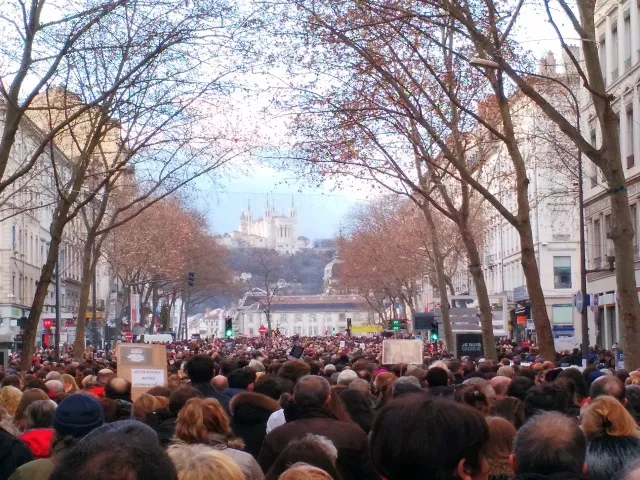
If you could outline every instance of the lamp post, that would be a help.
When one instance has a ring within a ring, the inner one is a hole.
[[[585,235],[584,201],[583,180],[583,171],[582,152],[578,148],[577,164],[578,162],[578,190],[579,212],[579,230],[580,252],[580,290],[583,300],[583,305],[581,311],[582,341],[582,353],[583,363],[587,360],[589,345],[588,320],[586,304],[587,286],[586,252]],[[544,75],[515,70],[518,73],[551,81],[560,86],[568,92],[574,104],[576,117],[575,120],[576,129],[581,132],[579,102],[571,89],[564,83],[556,78]],[[500,70],[501,68],[497,62],[491,60],[479,58],[472,58],[469,63],[473,66]]]

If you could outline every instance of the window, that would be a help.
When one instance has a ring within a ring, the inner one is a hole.
[[[552,319],[553,325],[568,326],[573,326],[573,308],[571,304],[561,304],[557,305],[552,305]]]
[[[624,29],[623,33],[624,37],[624,72],[628,71],[631,67],[632,47],[632,38],[631,25],[630,10],[624,11],[624,21],[623,25]]]
[[[592,240],[593,250],[594,268],[601,268],[601,243],[602,239],[601,234],[601,225],[600,220],[595,220],[593,223],[593,238]]]
[[[632,204],[630,207],[631,218],[632,222],[633,234],[633,240],[634,252],[636,258],[638,255],[638,237],[637,208],[637,204]]]
[[[12,250],[15,251],[16,249],[16,229],[15,225],[13,226],[12,227]]]
[[[602,74],[604,78],[605,84],[607,83],[606,54],[606,41],[603,35],[598,42],[598,50],[599,58],[601,69]]]
[[[619,49],[618,28],[617,23],[612,23],[611,32],[611,46],[612,50],[611,55],[611,79],[613,83],[618,79],[619,75],[618,63]]]
[[[567,256],[553,256],[554,282],[554,288],[559,289],[572,288],[571,269],[571,257]]]

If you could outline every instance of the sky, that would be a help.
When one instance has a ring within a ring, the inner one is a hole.
[[[333,182],[318,188],[310,186],[298,178],[295,171],[285,171],[257,164],[235,170],[231,169],[221,178],[217,179],[215,185],[208,180],[199,181],[193,187],[196,194],[198,208],[206,214],[213,233],[220,234],[238,229],[240,215],[250,202],[253,211],[261,216],[267,200],[275,204],[277,210],[288,209],[293,199],[298,212],[298,235],[303,235],[311,239],[331,238],[337,235],[349,212],[358,204],[379,193],[362,184],[357,185],[352,182],[346,182],[348,186],[337,187]],[[525,3],[520,15],[520,20],[514,30],[514,35],[523,47],[533,52],[536,57],[543,56],[551,49],[556,55],[556,60],[560,60],[560,48],[555,32],[545,16],[542,0],[530,0]],[[558,17],[558,24],[570,44],[576,35],[568,27],[567,23]],[[276,121],[276,126],[263,124],[262,128],[282,132],[282,124]]]

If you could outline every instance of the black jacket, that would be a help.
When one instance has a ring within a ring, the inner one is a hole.
[[[3,429],[0,429],[0,480],[7,480],[14,472],[20,466],[34,459],[32,454],[28,447],[21,441]]]
[[[223,407],[225,411],[229,416],[230,412],[229,407],[230,398],[217,390],[213,386],[208,383],[197,383],[191,385],[199,390],[205,398],[213,398],[217,400]]]
[[[582,480],[586,479],[582,475],[569,472],[559,472],[548,475],[533,473],[528,473],[516,475],[512,480]]]
[[[244,441],[245,445],[245,451],[251,454],[257,459],[263,442],[266,435],[266,427],[267,421],[272,413],[280,409],[280,404],[275,400],[265,395],[251,392],[243,392],[235,395],[230,402],[231,418],[231,426],[233,433]]]
[[[174,436],[177,417],[170,412],[168,408],[157,409],[154,413],[155,420],[152,425],[158,436],[159,441],[163,447],[167,447],[171,442]]]

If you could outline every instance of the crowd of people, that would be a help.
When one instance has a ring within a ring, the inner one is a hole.
[[[539,358],[534,347],[503,343],[497,361],[453,357],[441,349],[426,349],[421,365],[381,365],[382,338],[321,337],[302,339],[281,337],[273,339],[203,340],[166,344],[168,383],[133,398],[131,383],[118,375],[118,364],[113,351],[97,351],[78,361],[67,351],[57,363],[48,349],[36,352],[31,370],[22,372],[17,358],[10,359],[9,367],[0,373],[0,480],[90,479],[199,480],[487,480],[635,480],[640,478],[640,372],[615,371],[606,352],[594,352],[586,369],[569,365],[581,362],[580,352],[565,352],[554,359]],[[291,346],[300,346],[300,359],[289,356]]]

